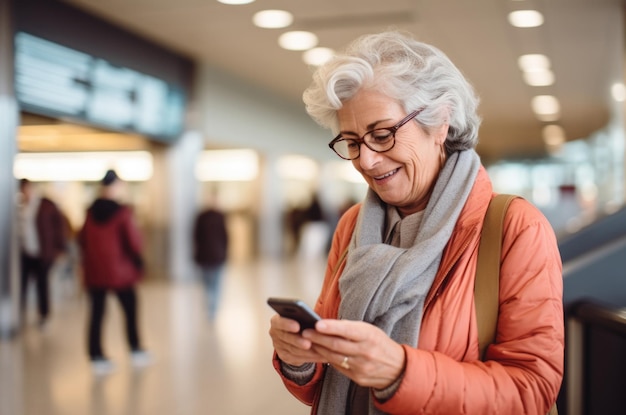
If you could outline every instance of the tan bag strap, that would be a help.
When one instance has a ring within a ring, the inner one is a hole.
[[[513,195],[501,194],[494,197],[490,202],[484,221],[478,253],[476,278],[475,279],[475,303],[479,343],[480,359],[484,360],[485,350],[495,339],[499,309],[499,280],[503,222],[506,212],[511,201],[518,196]],[[559,415],[556,403],[551,408],[547,415]]]
[[[483,360],[486,349],[495,339],[497,323],[499,302],[499,279],[503,223],[505,214],[509,204],[517,196],[504,194],[500,194],[492,198],[486,213],[481,234],[478,256],[474,290],[475,294],[475,307],[478,331],[480,359]]]

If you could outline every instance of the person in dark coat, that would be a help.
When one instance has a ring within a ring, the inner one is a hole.
[[[126,334],[133,364],[138,367],[148,364],[151,360],[149,354],[142,349],[139,335],[137,310],[138,302],[136,287],[143,275],[142,238],[139,230],[136,225],[131,207],[120,203],[116,200],[122,182],[113,170],[108,170],[102,181],[101,194],[88,209],[86,219],[78,237],[82,258],[84,284],[88,292],[91,307],[88,329],[88,352],[95,374],[103,374],[112,371],[114,367],[111,361],[107,358],[102,346],[102,325],[105,314],[106,296],[109,291],[117,297],[124,313],[126,324]]]
[[[199,213],[195,221],[193,233],[194,249],[194,259],[201,271],[201,275],[206,295],[207,317],[212,321],[216,316],[218,309],[222,282],[228,251],[228,235],[225,215],[215,207],[209,207]]]
[[[39,324],[42,328],[48,320],[50,312],[49,285],[49,272],[57,257],[66,250],[66,239],[64,227],[64,216],[55,203],[47,197],[42,197],[36,190],[31,182],[24,177],[19,183],[21,198],[19,208],[19,227],[21,278],[20,306],[22,318],[25,319],[26,307],[26,297],[28,285],[31,277],[35,279],[37,294],[37,301],[39,317]]]

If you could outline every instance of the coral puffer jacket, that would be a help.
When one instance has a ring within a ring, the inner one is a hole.
[[[474,304],[474,281],[480,235],[484,217],[493,192],[486,170],[482,167],[443,254],[441,265],[426,300],[418,348],[405,345],[406,365],[404,376],[395,394],[385,402],[374,401],[379,409],[390,414],[516,414],[546,414],[555,401],[562,381],[564,352],[564,338],[562,292],[562,266],[554,232],[541,212],[525,200],[519,198],[512,201],[504,219],[499,302],[499,315],[495,342],[487,349],[484,362],[479,360],[478,336]],[[337,318],[340,299],[338,280],[345,264],[336,264],[349,243],[359,210],[358,205],[350,209],[340,220],[334,236],[323,287],[315,308],[323,318]],[[324,374],[324,364],[318,364],[314,378],[302,387],[283,377],[283,381],[290,392],[305,404],[313,405],[312,413],[316,413],[316,405]],[[280,375],[280,363],[275,355],[274,366]]]

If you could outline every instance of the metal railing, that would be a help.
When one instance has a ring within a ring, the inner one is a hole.
[[[569,415],[626,414],[626,307],[618,307],[600,303],[595,300],[582,299],[570,305],[566,310],[566,347],[565,372],[562,395],[559,399],[559,413]]]

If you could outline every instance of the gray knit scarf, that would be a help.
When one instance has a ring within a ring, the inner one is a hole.
[[[480,159],[473,149],[454,153],[450,156],[439,174],[412,247],[408,249],[397,248],[383,242],[385,227],[385,204],[370,188],[362,205],[351,240],[345,269],[339,280],[341,299],[338,318],[369,322],[380,328],[398,343],[417,347],[425,299],[433,282],[441,260],[442,253],[452,233],[455,224],[471,190],[480,166]],[[319,405],[318,414],[329,415],[345,414],[351,380],[328,365],[323,383]],[[370,397],[369,415],[382,414],[374,405]]]

